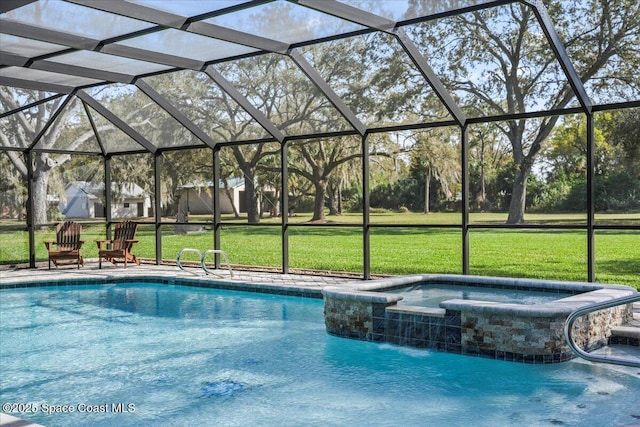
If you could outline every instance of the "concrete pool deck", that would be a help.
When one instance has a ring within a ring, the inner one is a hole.
[[[229,283],[232,288],[235,283],[239,290],[247,290],[242,287],[249,284],[256,290],[263,289],[268,292],[277,290],[322,298],[322,289],[329,286],[348,288],[359,282],[363,283],[363,279],[325,275],[287,274],[272,272],[241,270],[233,270],[233,278],[227,269],[212,270],[215,274],[206,275],[200,267],[186,267],[184,271],[174,265],[156,265],[150,264],[132,265],[126,268],[104,264],[102,269],[90,262],[81,268],[69,267],[55,269],[41,268],[32,269],[28,268],[18,268],[0,269],[0,287],[4,288],[20,286],[26,283],[44,283],[59,284],[63,282],[84,279],[91,282],[130,278],[138,280],[158,278],[167,280],[184,279],[194,279],[205,282],[218,280]]]

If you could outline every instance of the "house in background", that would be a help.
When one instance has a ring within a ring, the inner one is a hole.
[[[93,218],[105,216],[104,195],[104,183],[97,184],[83,181],[76,181],[67,185],[65,189],[65,196],[58,204],[59,210],[65,218]],[[150,198],[141,187],[134,183],[127,182],[123,183],[112,183],[112,201],[111,214],[113,219],[122,218],[148,217],[150,212],[151,202]]]
[[[179,199],[179,212],[194,214],[212,214],[213,210],[213,185],[212,181],[206,181],[187,184],[177,188],[176,195]],[[218,187],[221,213],[225,214],[234,213],[234,207],[238,213],[244,213],[247,211],[245,199],[245,185],[244,178],[231,178],[227,180],[227,190],[225,190],[224,184],[221,180]],[[262,190],[261,210],[269,211],[271,209],[263,204],[273,203],[275,191],[266,191]]]

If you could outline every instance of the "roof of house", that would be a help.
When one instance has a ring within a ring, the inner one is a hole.
[[[147,194],[143,188],[136,184],[131,182],[116,183],[114,182],[111,186],[111,190],[115,197],[122,198],[142,198],[147,197]],[[101,196],[104,192],[104,183],[98,183],[83,181],[75,181],[70,183],[66,187],[67,192],[70,188],[74,187],[80,191],[90,196],[96,197]]]
[[[205,181],[196,181],[185,184],[177,187],[179,189],[187,189],[200,188],[204,187],[208,188],[213,186],[213,180],[207,180]],[[227,178],[226,180],[228,187],[233,188],[238,188],[243,187],[245,182],[244,178],[234,177],[232,178]],[[219,182],[219,188],[225,188],[224,183],[221,179]]]

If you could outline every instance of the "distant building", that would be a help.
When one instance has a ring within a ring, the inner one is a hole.
[[[206,181],[187,184],[177,188],[176,194],[179,198],[179,211],[197,215],[200,214],[211,214],[213,210],[213,181]],[[227,180],[227,191],[222,180],[219,184],[220,211],[224,214],[233,213],[235,208],[238,213],[244,213],[247,211],[245,199],[245,183],[243,178],[231,178]],[[267,203],[273,203],[274,191],[263,191],[262,192],[263,197],[260,205]],[[261,209],[270,210],[268,206]]]
[[[105,216],[104,197],[105,199],[104,183],[96,183],[77,181],[67,185],[65,189],[65,196],[59,202],[58,206],[60,211],[65,218],[93,218]],[[149,216],[151,204],[150,198],[141,187],[133,183],[128,182],[124,183],[112,183],[112,201],[111,212],[112,218],[126,218],[145,217]]]

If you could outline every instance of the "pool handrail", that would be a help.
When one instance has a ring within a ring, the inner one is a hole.
[[[640,293],[636,293],[600,302],[593,303],[575,310],[569,314],[565,322],[564,331],[565,341],[573,352],[578,356],[588,361],[594,362],[615,364],[618,365],[640,368],[640,359],[633,360],[628,358],[602,355],[588,353],[576,345],[571,334],[575,320],[580,317],[597,311],[621,305],[640,301]]]
[[[223,250],[210,249],[206,250],[203,254],[199,249],[191,248],[182,248],[178,253],[176,259],[176,264],[181,270],[186,271],[183,267],[180,261],[182,254],[186,252],[194,252],[199,255],[200,259],[201,268],[204,270],[205,274],[210,274],[215,275],[206,265],[205,258],[209,253],[220,254],[224,257],[231,278],[233,278],[233,272],[227,255]]]
[[[202,253],[201,260],[201,265],[204,271],[208,274],[212,274],[206,265],[205,260],[205,258],[209,253],[220,254],[224,257],[228,269],[230,274],[230,277],[233,278],[233,272],[228,258],[226,253],[224,251],[220,250],[213,249],[209,249]]]

